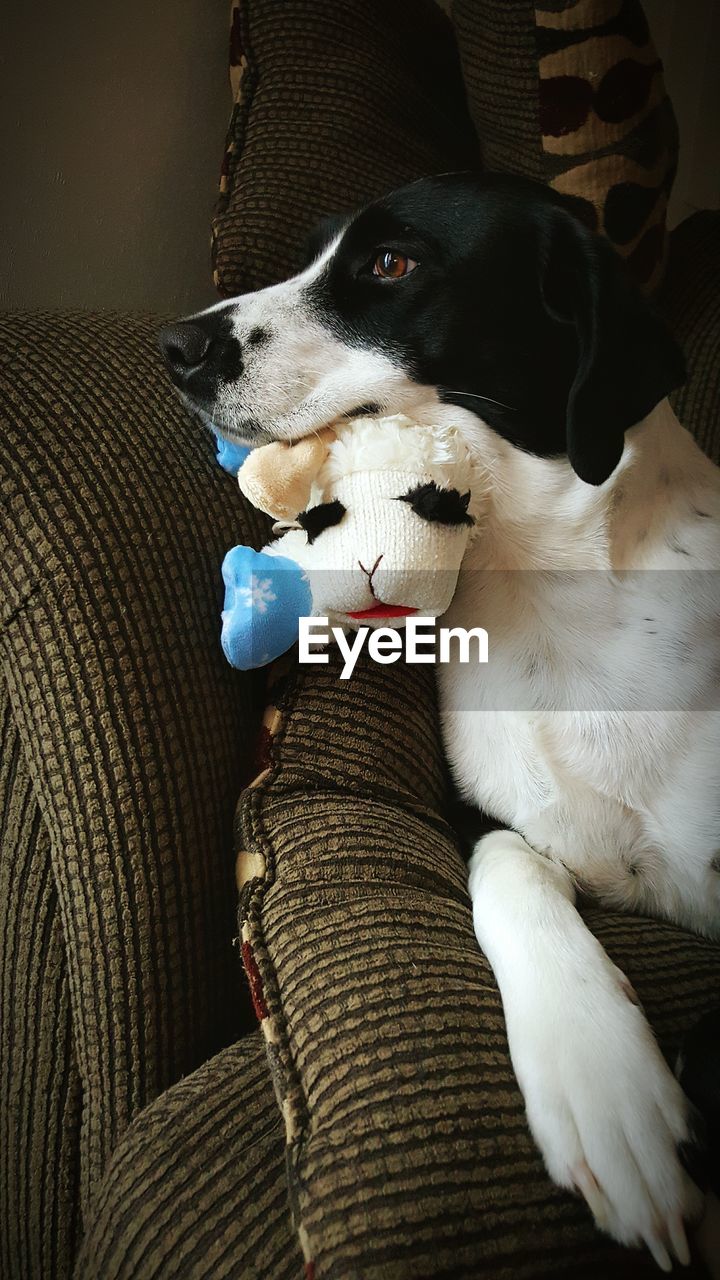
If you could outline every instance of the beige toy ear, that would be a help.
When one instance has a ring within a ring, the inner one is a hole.
[[[324,462],[334,433],[330,428],[325,428],[316,434],[304,438],[295,443],[275,442],[252,450],[238,472],[238,483],[242,492],[254,506],[277,519],[291,520],[307,507],[313,481]]]

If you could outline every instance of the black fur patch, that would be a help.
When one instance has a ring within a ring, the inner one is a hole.
[[[262,345],[268,342],[271,336],[270,332],[267,328],[260,326],[255,326],[247,336],[246,343],[250,347]]]
[[[432,482],[427,482],[412,489],[398,499],[408,503],[417,514],[428,521],[450,526],[455,525],[472,525],[474,521],[467,511],[471,492],[461,495],[457,489],[444,489]]]
[[[351,419],[364,416],[373,416],[381,413],[381,405],[374,401],[369,401],[359,405],[342,416]]]
[[[416,383],[436,389],[440,401],[473,411],[499,435],[526,452],[541,456],[567,455],[576,472],[586,483],[601,484],[620,462],[625,430],[638,422],[685,377],[682,353],[662,320],[633,283],[612,245],[577,219],[577,201],[515,175],[467,172],[421,179],[378,200],[347,221],[335,252],[304,292],[315,318],[348,345],[385,352]],[[417,268],[404,277],[392,281],[374,276],[373,263],[380,249],[390,249],[416,260]]]
[[[344,505],[338,499],[317,505],[299,514],[297,518],[299,524],[306,532],[309,544],[312,545],[317,537],[326,529],[339,524],[346,512]]]

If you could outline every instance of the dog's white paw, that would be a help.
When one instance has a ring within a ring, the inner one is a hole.
[[[672,1270],[671,1256],[687,1266],[690,1257],[683,1223],[700,1215],[704,1197],[683,1169],[678,1148],[692,1141],[689,1103],[668,1067],[624,975],[601,952],[603,964],[593,963],[564,986],[563,1005],[528,1008],[526,1001],[517,1007],[509,1029],[513,1063],[524,1095],[530,1126],[552,1178],[561,1186],[578,1191],[586,1200],[599,1227],[626,1245],[646,1244],[663,1271]]]

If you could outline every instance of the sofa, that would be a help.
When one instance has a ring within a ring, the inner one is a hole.
[[[13,313],[0,318],[0,662],[0,1280],[378,1280],[654,1276],[654,1263],[598,1234],[583,1203],[550,1183],[529,1135],[511,1067],[497,986],[475,940],[428,668],[363,664],[343,683],[337,664],[299,669],[291,658],[253,675],[231,671],[219,650],[220,560],[234,542],[262,545],[268,527],[215,462],[211,439],[179,403],[162,369],[155,336],[165,316]],[[241,0],[233,8],[230,52],[234,99],[212,232],[213,273],[220,297],[267,284],[297,267],[305,234],[320,215],[347,209],[422,173],[480,165],[529,174],[575,196],[580,214],[610,238],[671,323],[686,352],[690,377],[674,397],[675,410],[713,458],[720,448],[720,214],[699,212],[668,235],[665,214],[678,151],[674,118],[639,4],[614,0],[455,0],[450,17],[429,0]],[[587,906],[587,923],[632,981],[671,1062],[685,1030],[717,1002],[720,948],[673,926]]]

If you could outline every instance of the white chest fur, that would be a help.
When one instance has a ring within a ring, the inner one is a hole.
[[[508,447],[491,457],[487,515],[468,553],[447,625],[486,627],[490,644],[490,664],[438,668],[445,749],[463,795],[524,836],[532,847],[563,863],[583,888],[607,903],[670,918],[706,933],[720,934],[720,528],[720,474],[701,454],[665,403],[630,433],[622,465],[600,490],[583,485],[563,461],[531,459]]]

